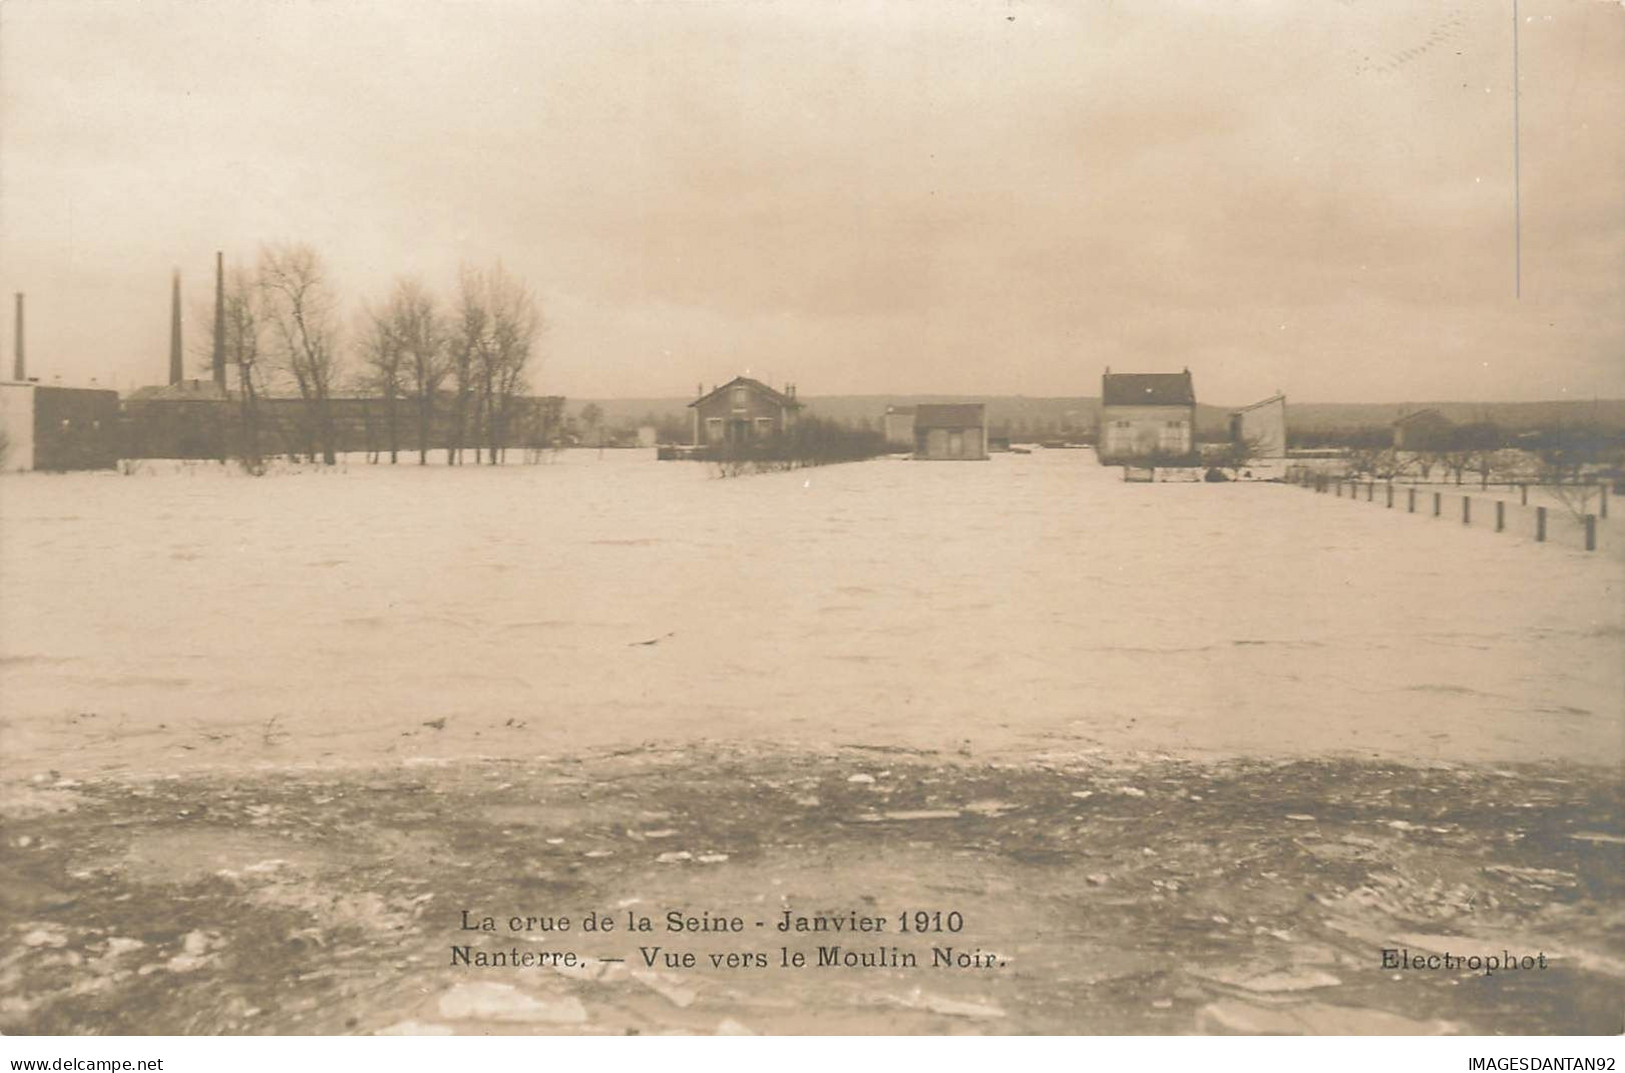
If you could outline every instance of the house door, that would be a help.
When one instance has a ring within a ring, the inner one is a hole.
[[[954,459],[962,459],[964,455],[964,436],[962,432],[956,430],[949,433],[948,446],[948,457]]]
[[[747,420],[738,419],[729,421],[729,441],[734,444],[741,445],[748,443],[750,439],[750,425]]]

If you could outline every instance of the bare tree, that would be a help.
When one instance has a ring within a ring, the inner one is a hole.
[[[1602,486],[1597,471],[1612,459],[1615,465],[1625,452],[1618,440],[1601,429],[1577,424],[1543,431],[1536,440],[1539,481],[1577,520],[1593,512],[1592,500],[1600,498]]]
[[[265,472],[264,448],[265,414],[261,403],[266,394],[268,373],[264,340],[263,297],[254,274],[236,265],[227,271],[220,287],[221,313],[217,323],[213,309],[213,295],[193,311],[195,320],[208,326],[193,347],[201,371],[212,371],[217,326],[223,334],[221,350],[235,390],[228,386],[226,401],[236,403],[236,455],[244,471],[259,476]],[[220,449],[228,454],[231,436],[224,428],[219,430]]]
[[[500,263],[485,271],[464,265],[459,278],[459,315],[453,343],[453,370],[459,386],[459,441],[470,392],[475,404],[476,462],[480,461],[480,443],[484,443],[485,461],[496,464],[503,459],[509,428],[527,384],[527,373],[537,336],[543,326],[534,296],[524,283],[509,275]]]
[[[1506,435],[1491,422],[1476,422],[1442,430],[1431,438],[1429,453],[1433,461],[1443,465],[1457,486],[1462,484],[1465,473],[1471,470],[1480,473],[1481,486],[1487,487],[1489,473],[1495,454],[1506,442]]]
[[[1392,480],[1406,470],[1406,464],[1392,447],[1357,446],[1351,449],[1348,456],[1350,472],[1357,475],[1368,475],[1377,480]]]
[[[258,266],[258,283],[274,342],[274,352],[279,368],[293,380],[307,408],[306,432],[310,455],[319,447],[325,465],[337,463],[331,405],[332,392],[341,370],[341,355],[338,346],[337,301],[319,255],[308,244],[281,244],[262,246]]]
[[[1224,468],[1229,469],[1233,480],[1240,478],[1241,474],[1258,460],[1265,457],[1265,438],[1258,435],[1237,436],[1225,445],[1220,464]]]
[[[401,358],[401,380],[415,407],[420,465],[426,465],[433,425],[435,398],[450,371],[446,333],[431,293],[415,279],[397,280],[386,309],[385,315]]]
[[[380,395],[384,404],[385,438],[391,464],[398,463],[399,439],[397,402],[403,393],[407,357],[394,315],[393,299],[381,309],[367,308],[362,312],[361,349],[365,370],[360,383],[365,393]]]
[[[244,470],[260,476],[265,470],[261,446],[261,411],[259,402],[263,388],[259,295],[254,283],[244,271],[234,268],[225,282],[223,311],[224,351],[226,364],[235,371],[241,427],[239,453]]]
[[[454,381],[455,397],[451,437],[448,447],[448,464],[462,464],[470,416],[476,417],[476,439],[477,443],[477,415],[471,415],[470,408],[476,394],[479,354],[487,334],[488,315],[483,302],[481,281],[478,272],[465,265],[460,272],[455,319],[449,333],[449,372]]]

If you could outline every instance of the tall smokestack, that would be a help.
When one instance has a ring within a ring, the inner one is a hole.
[[[181,383],[184,376],[182,352],[181,302],[180,295],[180,276],[178,270],[173,273],[172,284],[172,305],[169,373],[169,384],[174,385]]]
[[[14,353],[14,379],[18,381],[26,381],[25,340],[24,315],[24,294],[20,292],[15,294],[15,307],[14,330],[15,334]]]
[[[224,389],[226,378],[224,289],[223,268],[223,253],[217,250],[215,319],[213,340],[212,367],[214,382]]]

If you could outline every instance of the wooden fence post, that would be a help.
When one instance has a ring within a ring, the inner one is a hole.
[[[1519,486],[1521,495],[1521,505],[1528,505],[1528,487],[1526,482],[1520,482]]]
[[[1471,498],[1467,496],[1462,496],[1462,522],[1463,526],[1470,525],[1471,515]]]
[[[1392,483],[1390,481],[1386,486],[1386,507],[1390,509],[1393,507],[1394,499],[1394,491]]]
[[[1442,507],[1442,493],[1433,492],[1433,514],[1436,518],[1441,515]]]
[[[1367,499],[1368,502],[1373,501],[1374,497],[1374,482],[1368,482],[1367,492],[1368,490]]]
[[[1504,531],[1505,525],[1505,506],[1504,501],[1496,500],[1496,516],[1495,531],[1500,532]]]
[[[1588,552],[1596,550],[1596,527],[1597,515],[1588,513],[1585,517],[1585,548]]]
[[[1599,509],[1599,516],[1604,519],[1608,519],[1608,509],[1609,489],[1607,484],[1601,484],[1600,489],[1601,495]]]
[[[1342,495],[1343,482],[1340,478],[1336,483],[1335,493],[1337,497],[1341,497]]]
[[[1416,504],[1416,491],[1414,487],[1408,488],[1408,502],[1407,513],[1414,513]]]
[[[1543,506],[1537,506],[1536,517],[1536,538],[1537,542],[1544,542],[1546,539],[1546,528],[1547,508]]]

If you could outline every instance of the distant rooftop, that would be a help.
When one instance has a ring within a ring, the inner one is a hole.
[[[1395,425],[1405,425],[1417,422],[1452,424],[1438,409],[1429,408],[1416,411],[1401,417],[1394,422]]]
[[[735,386],[746,386],[768,397],[771,401],[786,407],[799,409],[801,405],[791,394],[780,392],[753,378],[744,376],[738,376],[733,379],[692,401],[688,405],[693,407]]]
[[[1194,387],[1189,369],[1179,373],[1124,373],[1114,374],[1108,371],[1103,375],[1102,406],[1195,406]]]
[[[914,408],[916,428],[963,428],[978,427],[984,425],[985,405],[981,403],[966,404],[921,404]]]
[[[1285,401],[1285,395],[1279,393],[1270,397],[1237,409],[1232,413],[1246,413],[1267,406]]]

